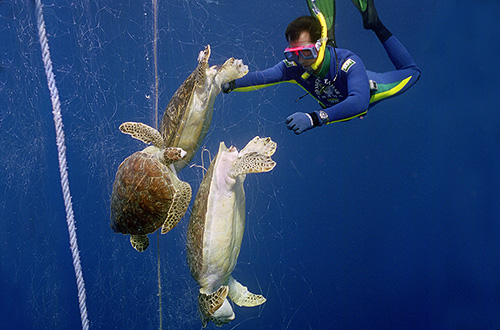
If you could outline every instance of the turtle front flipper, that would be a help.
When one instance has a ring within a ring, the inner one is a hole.
[[[229,58],[224,64],[217,69],[217,73],[215,77],[216,86],[220,86],[225,83],[235,80],[244,76],[248,73],[248,66],[244,64],[242,60],[240,59]]]
[[[131,244],[137,251],[142,252],[146,250],[148,248],[149,244],[149,238],[145,235],[130,235],[130,240]]]
[[[238,282],[230,275],[227,281],[227,285],[229,286],[229,291],[228,295],[231,300],[236,304],[241,307],[241,306],[248,307],[252,307],[257,306],[263,304],[267,299],[261,295],[254,294],[248,291],[248,288],[244,286]]]
[[[257,152],[268,156],[272,156],[275,153],[277,146],[276,142],[272,141],[270,137],[262,138],[258,136],[257,136],[247,143],[247,145],[240,151],[240,155],[247,153],[253,152]]]
[[[250,152],[243,155],[236,160],[232,166],[229,175],[234,178],[240,175],[252,173],[258,173],[271,171],[275,166],[276,162],[271,159],[271,157],[257,152]]]
[[[126,122],[121,124],[119,128],[123,133],[128,134],[137,139],[147,144],[150,143],[159,148],[162,148],[164,143],[163,139],[160,133],[155,129],[145,124],[138,122]]]
[[[209,321],[213,322],[218,326],[228,323],[235,318],[235,316],[231,306],[227,300],[227,297],[229,290],[228,286],[221,286],[218,290],[210,294],[205,294],[200,292],[198,298],[198,303],[200,315],[202,322],[204,328]]]
[[[170,207],[168,213],[167,217],[162,227],[161,233],[164,234],[168,232],[176,226],[182,218],[186,212],[190,202],[192,194],[191,186],[186,182],[180,180],[177,182],[178,190],[174,196]]]

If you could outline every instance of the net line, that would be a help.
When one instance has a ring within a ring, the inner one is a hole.
[[[79,307],[82,325],[83,330],[89,330],[89,324],[86,303],[86,293],[79,253],[77,241],[76,229],[69,185],[67,165],[65,139],[61,111],[61,105],[53,71],[45,25],[41,0],[36,0],[36,14],[39,40],[41,47],[43,61],[49,89],[51,97],[56,134],[56,140],[58,152],[59,168],[61,180],[61,184],[66,214],[66,219],[70,241],[70,247],[72,255],[78,291]]]

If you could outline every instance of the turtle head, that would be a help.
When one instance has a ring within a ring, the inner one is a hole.
[[[232,146],[229,148],[227,148],[224,142],[220,142],[219,147],[219,149],[216,155],[212,161],[212,163],[216,164],[217,167],[223,169],[230,168],[234,162],[238,157],[238,151],[236,147]]]
[[[199,53],[198,59],[198,63],[208,63],[209,58],[211,53],[211,50],[210,45],[207,45],[204,50]]]
[[[234,146],[230,146],[232,147],[227,148],[224,142],[220,142],[218,153],[218,154],[227,153],[235,153],[237,157],[238,152],[237,148]]]
[[[168,165],[173,163],[183,158],[187,155],[187,152],[181,148],[175,147],[170,147],[165,149],[163,154],[164,156],[163,162],[164,160],[165,165]]]

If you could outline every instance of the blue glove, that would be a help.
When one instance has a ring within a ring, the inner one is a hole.
[[[314,127],[315,127],[313,121],[313,120],[309,114],[300,112],[296,112],[288,117],[286,120],[287,127],[289,130],[293,130],[296,135],[300,134]]]
[[[221,91],[226,94],[232,91],[235,87],[235,82],[233,79],[232,81],[225,83],[221,84]]]

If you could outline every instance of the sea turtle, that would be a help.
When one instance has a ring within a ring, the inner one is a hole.
[[[173,162],[185,157],[186,152],[180,148],[172,147],[165,147],[161,134],[155,129],[142,123],[132,122],[125,122],[120,127],[121,131],[146,143],[153,143],[141,151],[136,152],[122,162],[117,171],[111,198],[111,228],[116,232],[130,235],[131,244],[137,251],[142,252],[149,246],[149,240],[146,235],[154,232],[162,226],[162,235],[175,227],[185,213],[191,199],[192,192],[189,184],[178,179],[177,175],[174,169],[170,167]]]
[[[205,49],[199,53],[198,60],[198,66],[188,77],[177,90],[171,99],[164,113],[160,127],[160,131],[167,146],[174,147],[179,147],[185,150],[187,154],[182,160],[175,162],[174,166],[178,172],[187,165],[193,158],[196,152],[200,146],[207,132],[211,122],[214,106],[215,97],[221,92],[221,84],[234,80],[243,76],[248,72],[248,67],[243,64],[242,60],[237,60],[230,58],[220,67],[215,66],[209,67],[208,62],[211,52],[210,45],[207,45]]]
[[[231,274],[236,265],[241,246],[245,223],[245,194],[243,184],[247,173],[266,172],[272,170],[276,164],[271,158],[276,149],[276,143],[269,138],[261,138],[257,136],[246,145],[240,152],[234,147],[227,148],[224,143],[220,142],[219,151],[205,174],[195,199],[188,226],[187,241],[187,257],[190,270],[193,277],[200,287],[198,299],[198,304],[203,327],[211,320],[219,326],[232,321],[235,316],[227,297],[239,306],[258,306],[267,300],[261,295],[253,294],[244,286],[236,281]]]

